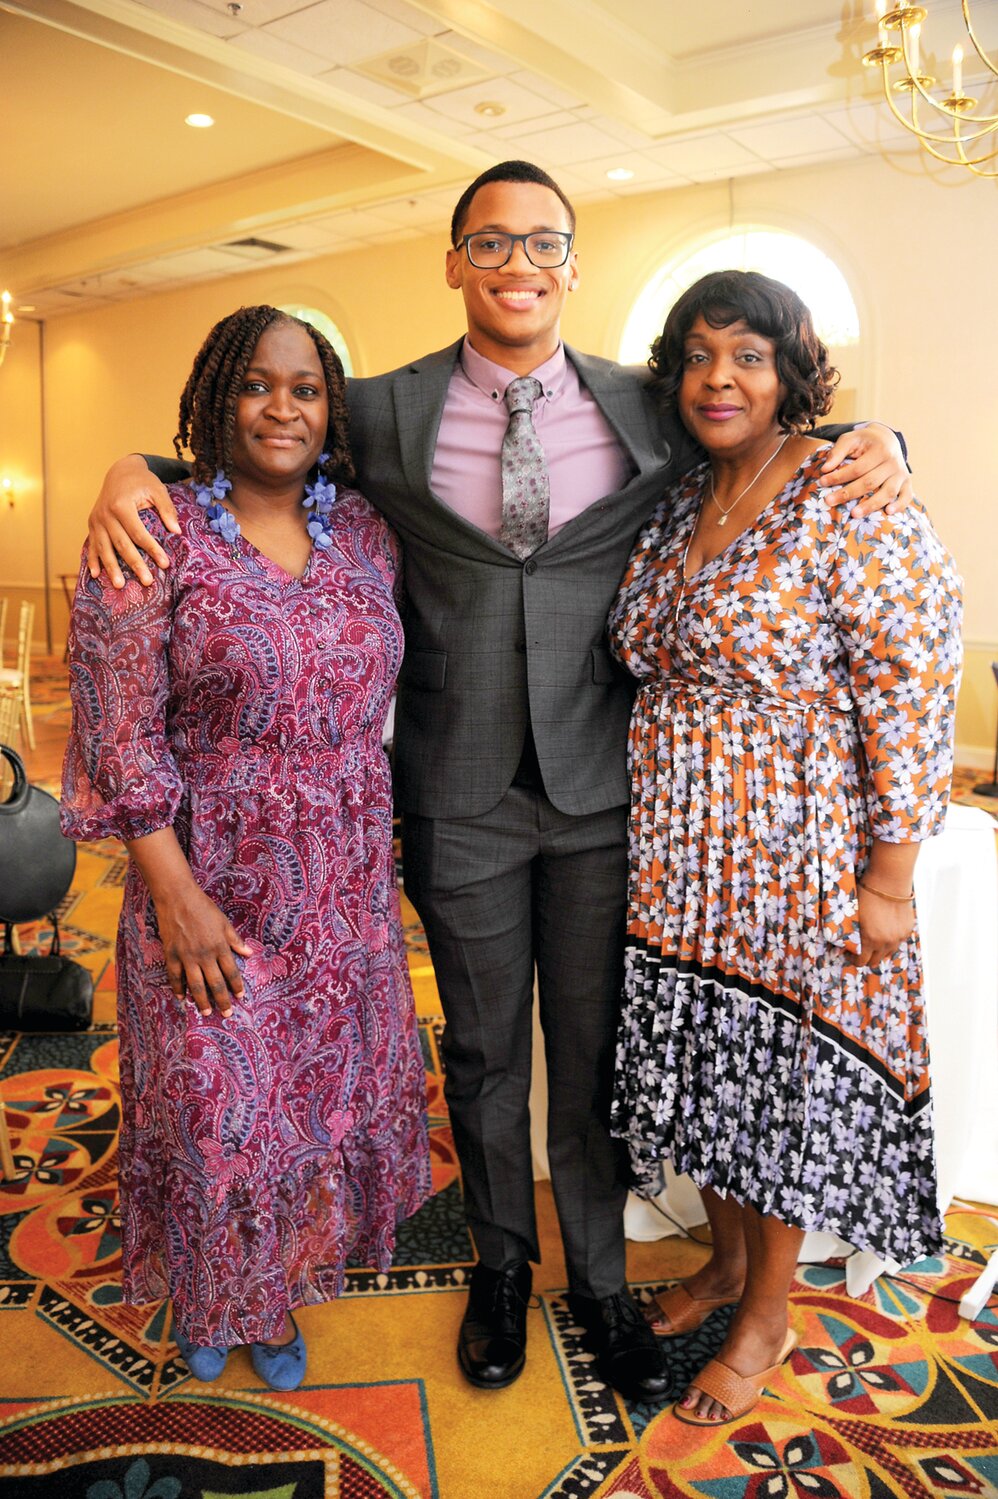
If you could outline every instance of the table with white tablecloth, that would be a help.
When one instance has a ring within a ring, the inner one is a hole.
[[[916,867],[915,886],[924,965],[931,1081],[933,1091],[940,1203],[946,1209],[956,1196],[998,1206],[998,863],[995,840],[996,823],[986,811],[955,804],[948,811],[944,832],[922,845]],[[631,1196],[625,1214],[626,1236],[639,1240],[659,1239],[703,1221],[704,1215],[696,1185],[666,1168],[667,1188],[653,1203]],[[860,1294],[887,1265],[871,1254],[855,1251],[831,1234],[808,1234],[800,1258],[811,1261],[847,1254],[847,1287],[852,1294]],[[547,1094],[541,1035],[536,1027],[531,1112],[535,1176],[547,1177],[546,1132]]]

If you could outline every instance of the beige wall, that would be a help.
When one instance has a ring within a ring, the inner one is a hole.
[[[862,319],[863,343],[850,375],[860,415],[881,415],[906,431],[918,486],[966,576],[968,665],[957,730],[964,754],[986,764],[995,724],[995,695],[987,663],[998,655],[994,445],[997,401],[989,361],[998,342],[998,300],[992,296],[994,247],[998,239],[998,202],[992,184],[967,179],[945,187],[912,162],[902,171],[873,158],[814,170],[778,173],[582,207],[578,220],[583,283],[566,308],[565,336],[579,347],[613,356],[634,292],[668,256],[728,225],[788,228],[813,240],[839,263],[851,284]],[[75,568],[89,504],[109,459],[127,450],[170,452],[178,395],[196,348],[211,322],[242,302],[299,300],[321,306],[339,323],[352,349],[357,374],[375,373],[454,339],[463,327],[460,299],[443,285],[443,241],[428,237],[264,271],[53,320],[45,327],[49,466],[50,578]],[[14,517],[0,516],[0,587],[9,592],[42,584],[37,393],[37,361],[33,330],[19,324],[15,348],[0,373],[0,465],[24,470],[26,498]],[[59,594],[52,602],[57,645],[65,623]]]
[[[0,495],[0,594],[8,599],[4,665],[10,665],[17,638],[19,604],[23,599],[36,602],[35,640],[45,640],[44,581],[43,469],[41,409],[41,330],[37,324],[20,322],[0,373],[0,481],[8,477],[12,482],[13,507]]]

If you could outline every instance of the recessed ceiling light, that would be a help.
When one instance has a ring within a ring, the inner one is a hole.
[[[213,126],[215,122],[213,117],[205,113],[191,113],[185,119],[185,123],[189,126],[196,128],[209,128]]]
[[[36,308],[34,304],[26,304],[18,307],[17,310],[19,314],[34,312]]]
[[[474,106],[474,112],[479,114],[488,118],[498,118],[505,114],[507,108],[499,102],[486,100],[480,102]]]
[[[607,171],[606,176],[609,180],[622,182],[631,180],[635,175],[633,170],[622,167],[617,167]]]

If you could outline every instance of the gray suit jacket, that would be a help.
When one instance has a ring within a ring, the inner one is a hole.
[[[360,487],[395,528],[404,542],[406,653],[399,684],[395,726],[396,800],[402,810],[432,817],[470,818],[494,807],[512,783],[530,723],[547,795],[566,814],[587,814],[628,801],[625,746],[634,683],[611,661],[604,625],[634,538],[670,479],[690,463],[694,448],[678,423],[668,432],[635,371],[565,349],[630,458],[635,473],[624,489],[599,499],[559,530],[526,563],[433,495],[430,481],[435,441],[460,343],[381,376],[349,382],[353,445]]]

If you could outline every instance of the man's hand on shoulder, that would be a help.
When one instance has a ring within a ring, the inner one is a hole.
[[[852,514],[859,519],[885,508],[889,515],[900,513],[914,499],[910,475],[896,431],[879,422],[872,422],[844,433],[836,440],[824,463],[822,472],[828,487],[838,487],[843,501],[853,504]]]
[[[159,568],[168,568],[170,559],[143,523],[140,514],[141,509],[154,508],[169,531],[179,533],[176,511],[165,487],[151,472],[140,455],[133,454],[116,461],[106,474],[97,500],[89,516],[87,560],[91,575],[96,578],[103,566],[113,587],[120,590],[124,585],[122,564],[130,568],[143,586],[151,586],[153,579],[146,557]]]

